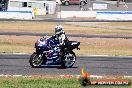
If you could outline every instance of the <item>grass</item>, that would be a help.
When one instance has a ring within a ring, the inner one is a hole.
[[[131,30],[123,29],[124,30],[117,28],[102,28],[90,26],[80,26],[68,24],[66,24],[62,22],[0,22],[0,32],[32,32],[37,33],[35,32],[40,33],[54,33],[54,29],[57,24],[61,24],[64,28],[65,32],[68,34],[86,34],[84,35],[91,34],[105,34],[114,35],[112,34],[117,35],[132,35],[132,31]],[[118,22],[116,23],[115,21],[114,23],[110,23],[112,24],[109,23],[108,24],[104,23],[105,24],[101,23],[103,24],[100,23],[99,25],[109,25],[109,24],[112,26],[115,26],[115,24],[119,24]],[[132,23],[130,22],[128,22],[124,24],[126,27],[132,25]],[[120,22],[120,25],[123,25],[123,21],[121,24]],[[90,22],[86,24],[91,24]],[[129,25],[126,25],[127,24]]]
[[[54,78],[56,79],[50,78],[7,78],[9,79],[4,78],[0,78],[0,84],[1,88],[73,88],[80,87],[79,83],[78,85],[76,79],[68,79]]]
[[[109,22],[105,23],[105,25],[114,26],[125,26],[132,27],[132,23],[130,22]]]
[[[80,49],[81,50],[74,50],[77,56],[80,55],[78,56],[97,55],[106,55],[117,56],[124,55],[122,56],[127,56],[131,55],[132,47],[132,43],[131,39],[117,39],[111,38],[111,39],[89,38],[85,38],[77,37],[79,38],[73,37],[69,37],[69,40],[76,40],[81,42],[80,47],[79,45]],[[34,44],[36,40],[40,38],[40,36],[7,36],[1,35],[0,38],[0,52],[9,53],[27,53],[31,54],[35,49],[34,48]]]
[[[66,79],[60,78],[0,78],[0,84],[1,88],[83,88],[85,87],[82,87],[79,83],[79,81],[75,78],[64,78]],[[87,86],[86,88],[131,88],[131,86]]]

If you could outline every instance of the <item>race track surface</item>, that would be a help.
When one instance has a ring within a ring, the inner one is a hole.
[[[83,67],[88,71],[90,75],[132,75],[132,57],[120,57],[102,56],[95,56],[81,57],[77,57],[77,60],[75,64],[72,68],[62,69],[56,66],[57,67],[49,67],[45,66],[40,68],[31,68],[31,66],[29,64],[29,59],[30,55],[25,55],[27,54],[21,55],[16,54],[10,55],[6,54],[2,55],[1,53],[0,58],[0,74],[18,75],[51,75],[62,75],[66,74],[73,75],[80,75],[81,73],[81,67]]]

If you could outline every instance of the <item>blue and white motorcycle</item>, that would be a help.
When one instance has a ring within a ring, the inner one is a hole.
[[[73,66],[76,60],[76,56],[74,52],[73,53],[73,49],[81,50],[79,49],[81,48],[78,48],[80,44],[80,42],[76,41],[69,41],[66,37],[65,45],[57,47],[53,47],[56,46],[58,43],[58,41],[57,41],[51,37],[51,38],[44,37],[39,39],[38,39],[35,44],[36,52],[33,53],[30,57],[30,58],[29,62],[32,67],[50,66],[58,65],[64,68],[68,68]]]

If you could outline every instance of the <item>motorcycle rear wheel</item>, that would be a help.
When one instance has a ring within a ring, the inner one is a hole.
[[[34,52],[30,57],[29,61],[30,65],[34,68],[36,67],[40,67],[43,63],[43,59],[41,54],[38,54]]]
[[[69,68],[73,66],[76,60],[76,56],[74,52],[72,51],[67,53],[66,53],[64,61],[63,61],[61,66],[64,68]]]

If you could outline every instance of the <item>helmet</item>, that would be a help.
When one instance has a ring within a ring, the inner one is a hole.
[[[63,27],[61,25],[57,25],[55,28],[55,34],[59,34],[63,32]]]

